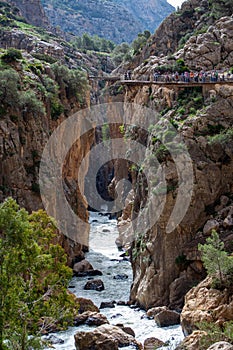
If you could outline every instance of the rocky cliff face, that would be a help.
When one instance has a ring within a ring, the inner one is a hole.
[[[90,96],[86,73],[79,71],[82,66],[87,70],[92,68],[93,64],[86,55],[82,55],[72,49],[64,40],[42,30],[25,24],[12,7],[2,2],[0,12],[4,20],[0,29],[0,39],[1,55],[9,53],[6,49],[10,47],[22,50],[22,56],[20,60],[19,52],[15,51],[12,58],[1,59],[0,70],[0,160],[0,201],[9,196],[14,197],[21,206],[31,211],[42,207],[39,184],[39,169],[42,152],[52,133],[62,121],[89,104]],[[74,145],[67,156],[64,166],[64,189],[67,199],[75,212],[79,212],[79,216],[86,224],[88,221],[87,203],[77,188],[77,176],[76,165],[80,163],[85,152],[89,150],[93,141],[93,135],[91,133]],[[65,249],[69,257],[70,266],[78,259],[83,258],[82,247],[80,243],[61,234],[59,238],[60,242]],[[35,1],[30,5],[36,7],[33,15],[44,16],[39,2]],[[29,2],[17,2],[22,12],[24,5],[29,9]],[[85,225],[85,232],[81,232],[88,236],[88,225]],[[84,177],[80,181],[80,186],[84,187]],[[88,162],[84,171],[84,174],[88,169]]]
[[[149,148],[148,156],[143,165],[152,164],[146,176],[152,177],[156,171],[153,167],[153,158],[157,158],[164,171],[168,188],[165,194],[157,186],[156,179],[153,188],[157,195],[157,201],[162,203],[164,196],[166,196],[165,208],[157,222],[148,232],[141,230],[130,248],[132,256],[132,263],[134,274],[134,280],[131,291],[131,299],[146,308],[163,305],[168,305],[172,308],[179,308],[183,306],[185,293],[196,283],[204,278],[205,274],[197,248],[198,243],[204,241],[206,233],[203,228],[207,220],[212,217],[220,204],[223,195],[232,196],[232,186],[233,146],[231,137],[233,122],[232,116],[233,94],[233,87],[227,84],[223,85],[217,84],[208,89],[173,89],[168,87],[159,87],[152,84],[148,86],[133,84],[126,87],[125,102],[134,103],[148,107],[162,114],[163,118],[169,121],[183,137],[193,163],[194,179],[192,200],[188,210],[179,226],[172,233],[166,234],[166,226],[177,199],[178,187],[178,177],[177,170],[171,155],[161,145],[157,139],[156,126],[153,133],[153,125],[151,125],[152,134],[145,143],[145,138],[137,131],[134,136],[138,141],[144,142]],[[153,80],[153,73],[162,66],[171,71],[179,58],[188,69],[204,70],[217,68],[226,71],[230,69],[233,63],[231,59],[232,51],[232,16],[224,17],[215,22],[210,15],[211,25],[205,29],[205,33],[197,33],[192,36],[194,30],[203,19],[206,2],[197,2],[192,0],[183,4],[181,16],[175,14],[168,17],[155,34],[154,41],[143,52],[139,59],[148,58],[133,71],[133,79],[145,77]],[[130,193],[126,201],[126,207],[119,221],[120,236],[119,245],[129,234],[124,228],[124,224],[134,217],[146,204],[143,198],[150,202],[141,172],[135,170],[132,174],[134,192]],[[171,31],[173,36],[181,32],[190,34],[190,38],[185,45],[183,49],[177,50],[179,40],[178,36],[170,40],[166,32],[167,24],[176,20],[185,27],[179,32]],[[137,111],[128,122],[133,125],[137,122]],[[164,55],[171,53],[174,55],[159,57],[160,52]],[[185,12],[187,16],[187,21],[183,21]],[[225,142],[222,135],[228,135]],[[134,226],[134,232],[140,231]],[[148,221],[151,214],[148,210]],[[144,55],[148,48],[148,56]],[[186,23],[191,30],[187,30]],[[208,17],[208,11],[204,14]],[[166,34],[162,37],[164,30]]]
[[[18,61],[8,65],[4,71],[0,71],[2,81],[0,85],[1,93],[0,142],[0,201],[9,196],[14,197],[21,206],[26,208],[30,211],[42,208],[38,181],[40,161],[43,150],[53,130],[65,119],[79,110],[81,106],[79,101],[60,80],[49,64],[45,65],[24,52],[24,63]],[[83,155],[82,149],[86,151],[91,147],[93,135],[89,134],[72,148],[64,165],[64,189],[67,198],[74,210],[79,212],[79,216],[84,222],[88,222],[87,204],[83,198],[77,190],[77,184],[76,165],[81,162]],[[80,243],[61,235],[60,240],[69,256],[69,264],[73,263],[82,256]],[[2,96],[4,87],[15,90],[8,95]],[[83,102],[83,106],[87,105],[85,99],[89,99],[88,93]],[[81,184],[85,181],[79,178]],[[5,79],[9,80],[3,83]],[[56,199],[54,196],[54,204]],[[88,237],[88,230],[86,226]]]
[[[202,65],[209,68],[213,62],[212,67],[216,67],[221,55],[221,60],[228,59],[228,48],[225,52],[225,48],[221,51],[220,47],[224,44],[223,35],[224,20],[219,22],[223,23],[216,28],[216,22],[225,16],[229,18],[232,12],[230,3],[227,4],[221,3],[221,11],[216,14],[213,9],[213,5],[209,1],[205,0],[200,1],[196,0],[184,1],[180,9],[168,16],[157,29],[154,35],[150,37],[147,43],[142,50],[127,66],[131,65],[131,69],[138,67],[140,65],[144,65],[153,58],[157,58],[162,64],[163,58],[168,58],[171,64],[173,58],[176,59],[181,56],[188,60],[193,69],[199,68]],[[198,60],[191,54],[195,52],[202,62],[198,65]],[[227,36],[230,40],[229,32]],[[217,30],[215,38],[215,29]],[[193,52],[190,54],[190,49]],[[210,58],[210,63],[207,62]],[[229,27],[229,24],[225,24]],[[207,47],[205,46],[206,41]]]
[[[151,56],[165,56],[169,54],[173,54],[181,43],[181,38],[185,43],[185,39],[192,35],[194,31],[202,30],[204,25],[203,21],[207,25],[214,21],[212,18],[208,16],[209,12],[209,6],[208,1],[204,0],[200,1],[196,0],[190,0],[183,3],[180,10],[174,13],[169,16],[164,20],[151,38],[147,45],[144,49],[142,54],[140,58],[141,60],[146,59]]]
[[[15,6],[19,9],[20,9],[22,15],[28,22],[29,23],[39,27],[49,28],[49,22],[47,17],[46,16],[40,0],[6,0],[6,2],[10,3],[10,4]]]
[[[117,43],[125,41],[130,42],[136,37],[138,33],[146,29],[154,32],[155,29],[168,14],[175,9],[164,0],[154,0],[148,1],[140,0],[133,4],[128,0],[120,1],[116,0],[112,1],[107,1],[93,0],[89,1],[85,0],[78,2],[71,0],[65,3],[59,0],[54,1],[48,0],[42,0],[46,13],[54,26],[60,26],[66,32],[71,32],[77,35],[81,35],[86,32],[92,35],[96,34],[100,36],[114,41]]]
[[[150,137],[148,144],[152,149],[144,163],[152,162],[154,157],[158,157],[165,174],[168,187],[167,194],[160,193],[155,182],[153,190],[158,192],[157,197],[161,203],[166,194],[166,204],[162,214],[157,223],[149,232],[142,232],[132,245],[132,263],[134,274],[134,280],[131,292],[131,299],[146,308],[154,306],[167,305],[173,308],[181,308],[183,304],[183,298],[194,282],[203,279],[204,273],[196,245],[205,238],[202,228],[217,206],[222,195],[232,193],[233,145],[231,135],[226,143],[221,141],[221,130],[232,130],[233,124],[231,110],[233,102],[232,96],[233,90],[232,86],[221,86],[217,84],[213,87],[216,99],[216,103],[207,98],[200,111],[186,119],[183,117],[182,125],[178,123],[178,130],[183,136],[193,163],[194,179],[192,200],[188,211],[181,223],[175,230],[168,234],[166,228],[170,215],[177,199],[177,172],[175,164],[170,155],[156,145],[152,146],[153,142]],[[126,101],[147,105],[153,109],[165,110],[171,107],[171,111],[164,116],[173,122],[178,120],[176,114],[172,109],[176,104],[176,96],[172,90],[152,86],[148,93],[148,88],[132,87],[127,90]],[[145,204],[141,199],[145,197],[145,190],[143,186],[137,185],[142,181],[140,172],[135,179],[134,195],[130,194],[128,202],[131,202],[131,209],[127,207],[119,221],[120,229],[132,214],[132,206],[134,215],[141,210]],[[155,170],[152,166],[147,177],[153,176]],[[216,137],[216,142],[211,143],[212,138]],[[146,201],[153,201],[149,196]],[[135,122],[132,117],[130,124]],[[148,211],[148,221],[151,215]],[[123,229],[122,240],[125,234]]]

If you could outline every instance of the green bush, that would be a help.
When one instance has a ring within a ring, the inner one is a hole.
[[[211,346],[213,344],[217,342],[224,341],[228,342],[232,344],[233,338],[233,322],[231,321],[225,323],[222,329],[217,325],[213,323],[203,322],[202,322],[196,325],[200,330],[204,331],[208,334],[201,338],[199,348],[201,350],[205,350]]]
[[[58,60],[53,57],[45,54],[35,53],[34,52],[33,57],[38,59],[42,61],[44,61],[48,63],[52,64],[56,62],[58,62],[56,61]]]
[[[55,63],[51,67],[55,75],[56,80],[61,89],[65,89],[68,98],[75,97],[76,97],[78,101],[82,103],[84,101],[86,93],[89,88],[86,72],[82,71],[78,69],[72,70],[67,67],[63,65],[59,65]]]
[[[220,133],[213,136],[208,136],[208,143],[211,145],[218,144],[218,143],[222,145],[222,146],[226,145],[231,141],[233,141],[233,129],[229,129],[221,132]]]
[[[25,111],[26,112],[32,113],[35,115],[33,116],[44,115],[45,113],[45,109],[43,103],[39,100],[38,99],[35,94],[32,90],[27,90],[29,91],[22,92],[20,96],[20,105]]]
[[[22,59],[22,55],[21,51],[14,48],[9,48],[6,53],[4,53],[1,57],[2,60],[7,63],[11,63],[16,61]]]
[[[0,103],[2,103],[5,107],[5,105],[10,106],[18,105],[19,99],[18,85],[19,81],[19,76],[17,72],[14,71],[16,70],[10,69],[5,69],[7,70],[0,71]]]
[[[51,101],[51,117],[53,120],[57,120],[64,111],[64,107],[60,102],[58,98],[53,98]]]

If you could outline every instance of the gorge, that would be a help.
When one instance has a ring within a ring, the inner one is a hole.
[[[200,339],[204,332],[198,324],[206,321],[223,329],[233,318],[231,285],[216,287],[207,275],[198,246],[205,243],[213,230],[217,231],[229,257],[232,253],[232,234],[233,143],[232,118],[233,96],[232,74],[233,60],[233,28],[232,3],[226,0],[222,7],[214,1],[204,1],[189,0],[182,5],[181,9],[169,16],[130,61],[125,60],[108,75],[103,68],[103,57],[93,52],[80,51],[55,32],[31,26],[21,19],[30,19],[25,9],[16,10],[10,6],[11,1],[0,2],[1,18],[0,45],[1,49],[0,120],[0,202],[11,195],[23,207],[30,211],[42,208],[39,184],[39,170],[42,153],[53,132],[75,113],[86,113],[86,119],[92,123],[87,133],[83,124],[77,132],[77,140],[67,155],[62,170],[64,192],[69,205],[84,223],[85,230],[82,234],[89,235],[89,212],[94,209],[104,211],[107,200],[107,211],[116,206],[111,214],[117,221],[107,220],[107,227],[101,238],[106,241],[113,224],[117,224],[119,235],[116,239],[117,245],[125,255],[125,262],[112,262],[111,275],[116,265],[125,264],[116,274],[129,270],[129,259],[133,272],[131,290],[123,298],[132,306],[147,310],[166,306],[169,311],[181,313],[181,325],[186,338],[184,345],[185,349],[204,349]],[[84,260],[88,247],[60,232],[59,241],[67,253],[70,268]],[[205,73],[208,77],[218,72],[217,81],[205,82],[199,77],[198,84],[184,84],[182,73],[187,72]],[[155,73],[165,77],[168,71],[172,79],[177,70],[179,80],[164,84],[155,81]],[[95,209],[95,194],[96,181],[99,195],[104,204]],[[37,25],[36,17],[45,15],[39,2],[35,0],[40,12],[32,18],[32,24]],[[75,277],[71,283],[82,297],[92,295],[76,286]],[[48,206],[52,216],[59,194],[55,192],[53,200]],[[155,323],[143,318],[141,322],[153,328]],[[41,23],[43,27],[49,29],[49,21],[45,18]],[[57,143],[62,150],[65,137],[61,137]],[[233,341],[230,337],[221,336],[219,340]],[[144,341],[145,337],[136,335],[136,341]],[[168,224],[176,222],[173,229],[168,231]],[[104,258],[94,255],[95,263]],[[188,207],[183,203],[186,197],[190,200]],[[129,326],[130,319],[119,321]],[[115,298],[110,293],[105,302]],[[145,311],[137,311],[140,316],[145,317]],[[79,226],[76,233],[83,231],[83,226]],[[86,254],[87,259],[93,257],[91,252]],[[189,179],[193,185],[187,190]],[[105,219],[98,217],[92,220],[100,221]],[[104,268],[103,280],[108,274]],[[100,168],[95,171],[96,164],[101,164]],[[178,341],[182,338],[179,328]],[[92,229],[98,224],[92,221]],[[111,317],[111,310],[105,314]],[[167,341],[169,336],[160,339]],[[103,264],[110,264],[107,259]]]

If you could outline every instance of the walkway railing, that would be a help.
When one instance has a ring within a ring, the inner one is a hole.
[[[186,77],[182,75],[176,76],[171,74],[165,75],[142,75],[136,78],[123,74],[125,75],[113,76],[89,76],[90,81],[91,80],[116,81],[124,83],[143,83],[143,82],[147,83],[170,84],[193,84],[197,83],[202,84],[209,83],[207,84],[214,83],[212,84],[218,83],[222,83],[233,82],[233,74],[229,76],[230,75],[222,75],[220,74],[217,78],[212,76],[208,74],[204,76],[190,77]]]

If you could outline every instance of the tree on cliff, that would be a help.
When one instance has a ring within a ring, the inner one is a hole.
[[[224,276],[229,273],[233,266],[233,260],[224,249],[224,243],[220,239],[218,233],[214,230],[212,230],[211,237],[208,237],[204,245],[199,244],[198,248],[202,253],[202,258],[205,269],[206,268],[208,275],[213,276],[218,275],[221,283],[225,282],[224,281]]]
[[[65,327],[73,318],[73,299],[67,292],[67,286],[72,274],[71,270],[66,265],[66,257],[63,250],[59,245],[55,244],[55,234],[57,230],[53,220],[42,210],[35,212],[30,215],[26,210],[20,209],[16,202],[11,197],[0,205],[0,350],[11,349],[15,349],[26,350],[30,348],[37,349],[44,348],[38,337],[41,333],[50,330],[54,327]]]

